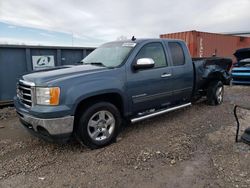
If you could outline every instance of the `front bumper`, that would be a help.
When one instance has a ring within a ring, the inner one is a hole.
[[[232,75],[231,75],[233,80],[232,81],[233,84],[237,84],[248,85],[250,84],[250,69],[238,68],[236,69],[235,67],[232,71]]]
[[[35,117],[16,111],[19,116],[21,122],[28,130],[30,132],[34,135],[40,137],[49,141],[60,141],[60,140],[64,141],[68,140],[71,136],[73,131],[74,117],[75,116],[67,116],[59,118],[45,119]]]
[[[246,76],[245,75],[241,75],[237,74],[238,75],[232,75],[233,80],[232,81],[233,84],[240,84],[245,85],[243,84],[249,85],[250,83],[250,74]]]
[[[234,79],[232,80],[232,84],[246,85],[250,85],[250,77],[249,80],[243,80],[245,79],[238,80],[240,79]]]

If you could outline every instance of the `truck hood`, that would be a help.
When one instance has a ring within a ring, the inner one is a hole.
[[[250,48],[244,48],[237,50],[234,54],[234,55],[237,59],[237,61],[240,61],[244,59],[250,58]]]
[[[26,81],[33,82],[39,85],[40,84],[42,85],[57,79],[73,76],[77,76],[79,75],[83,76],[86,75],[91,74],[102,71],[107,70],[108,68],[92,65],[68,65],[70,66],[65,66],[57,67],[50,69],[38,71],[25,75],[22,76],[22,79]]]

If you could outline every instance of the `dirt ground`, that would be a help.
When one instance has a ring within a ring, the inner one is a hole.
[[[64,145],[52,144],[38,139],[28,134],[20,125],[13,108],[0,109],[0,187],[80,187],[187,187],[197,188],[204,187],[250,187],[250,146],[242,143],[235,143],[236,124],[233,115],[233,105],[239,102],[250,103],[250,87],[234,86],[225,88],[225,98],[223,104],[215,107],[206,105],[204,100],[191,107],[167,114],[128,126],[120,135],[116,143],[100,150],[90,150],[74,143]],[[240,117],[243,129],[250,126],[250,113],[245,110],[239,110]]]

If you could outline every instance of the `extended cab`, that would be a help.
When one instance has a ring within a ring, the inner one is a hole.
[[[223,99],[223,84],[228,84],[230,80],[227,67],[231,67],[232,61],[228,59],[220,58],[196,59],[192,60],[185,43],[180,40],[154,39],[139,40],[117,41],[104,44],[95,50],[82,61],[81,65],[57,67],[53,69],[35,72],[22,76],[17,84],[17,95],[14,99],[16,110],[20,117],[22,124],[31,132],[43,138],[50,140],[67,140],[72,137],[76,138],[83,144],[93,148],[97,148],[102,147],[113,142],[119,132],[121,125],[125,122],[135,122],[171,111],[190,106],[191,102],[202,96],[206,96],[209,104],[214,105],[218,105],[222,103]]]

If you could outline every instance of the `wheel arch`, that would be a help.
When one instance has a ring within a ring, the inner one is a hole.
[[[101,102],[108,102],[112,104],[117,107],[120,112],[121,116],[124,116],[126,109],[124,100],[121,94],[120,94],[116,92],[112,92],[108,93],[104,93],[98,94],[91,96],[87,96],[81,99],[75,106],[74,111],[75,121],[75,125],[76,125],[79,119],[80,113],[90,106],[91,105],[100,101]]]
[[[220,81],[224,84],[226,84],[226,80],[227,80],[224,74],[224,72],[218,71],[214,72],[213,72],[209,74],[207,78],[209,81],[209,82],[216,81]]]

